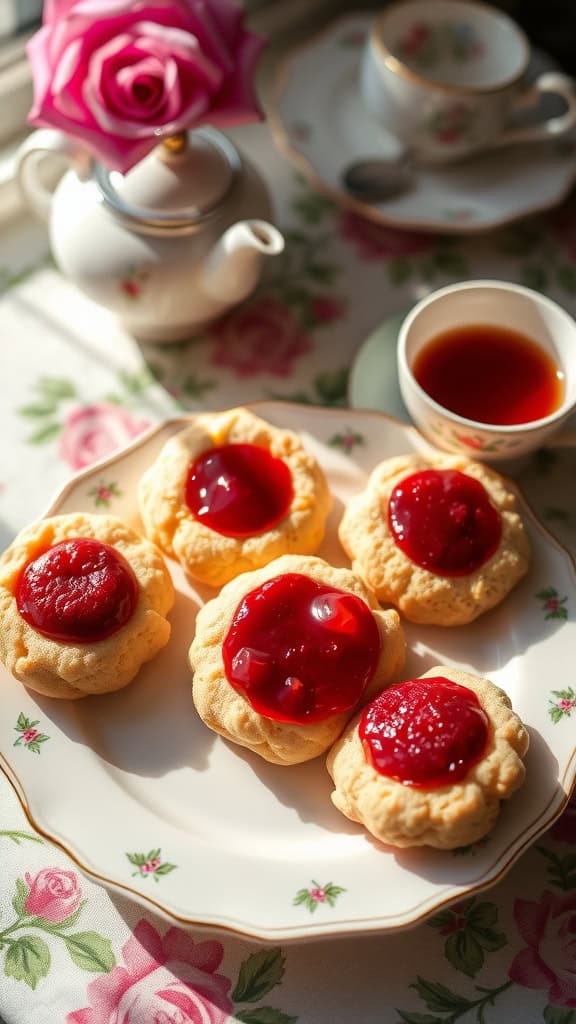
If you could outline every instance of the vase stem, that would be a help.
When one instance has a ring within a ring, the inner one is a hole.
[[[183,152],[187,149],[188,143],[188,137],[186,132],[182,131],[168,137],[163,140],[162,145],[169,154],[178,154]]]

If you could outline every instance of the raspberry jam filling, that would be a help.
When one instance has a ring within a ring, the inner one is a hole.
[[[410,680],[388,688],[376,697],[364,710],[359,727],[359,733],[367,759],[378,773],[415,788],[436,788],[462,780],[473,766],[483,757],[488,743],[489,721],[474,691],[439,676]]]
[[[270,454],[268,450],[253,444],[231,444],[206,451],[193,462],[188,473],[185,496],[187,505],[195,518],[223,536],[242,537],[260,533],[272,528],[288,513],[293,497],[292,475],[286,463]]]
[[[380,650],[380,637],[376,622],[369,608],[359,597],[319,583],[304,575],[290,573],[275,577],[247,594],[237,608],[223,645],[224,668],[228,681],[250,704],[255,711],[274,720],[299,724],[314,723],[355,706],[361,697],[376,668]]]
[[[30,626],[51,639],[67,642],[86,643],[105,639],[125,625],[134,612],[138,597],[138,585],[132,569],[122,555],[109,545],[93,539],[73,538],[56,544],[26,565],[21,572],[16,585],[15,596],[19,613]]]
[[[388,524],[397,545],[412,562],[433,573],[445,576],[463,576],[472,573],[487,561],[497,549],[501,539],[501,522],[499,513],[490,502],[487,492],[480,482],[457,470],[429,469],[409,475],[395,487],[390,497],[388,507]]]

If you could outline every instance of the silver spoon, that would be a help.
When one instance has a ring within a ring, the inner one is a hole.
[[[360,200],[373,203],[387,200],[393,198],[412,187],[415,181],[415,172],[413,163],[407,153],[395,158],[369,157],[354,162],[346,166],[341,175],[341,180],[344,187],[352,196]]]

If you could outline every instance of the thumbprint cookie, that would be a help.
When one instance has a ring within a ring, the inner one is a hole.
[[[193,699],[197,711],[206,725],[227,739],[257,753],[267,761],[283,765],[297,764],[319,756],[331,746],[354,711],[373,694],[387,685],[403,666],[405,643],[397,612],[382,610],[366,585],[349,569],[335,568],[315,556],[286,555],[258,570],[238,576],[200,610],[189,656],[193,674]]]
[[[44,518],[21,531],[0,559],[0,659],[9,671],[28,688],[54,698],[76,698],[113,691],[126,686],[135,677],[142,664],[152,658],[169,641],[170,625],[166,617],[174,602],[173,584],[162,556],[153,545],[114,516],[78,513]]]
[[[339,527],[339,538],[356,571],[375,592],[380,601],[393,603],[407,619],[417,623],[451,626],[468,623],[501,602],[529,568],[530,546],[513,491],[502,476],[483,464],[459,457],[410,455],[386,459],[374,469],[364,490],[349,501]]]
[[[176,559],[193,578],[212,586],[220,586],[243,572],[259,568],[281,555],[291,553],[313,554],[321,543],[332,500],[323,472],[313,455],[307,451],[296,433],[275,427],[242,407],[215,414],[202,414],[194,417],[192,423],[169,440],[139,483],[139,507],[146,535],[168,555]]]
[[[363,825],[378,840],[386,844],[404,847],[427,845],[444,850],[469,845],[485,836],[495,824],[501,803],[516,791],[525,778],[524,758],[530,738],[505,692],[489,681],[457,669],[439,666],[418,677],[389,687],[364,707],[348,726],[327,756],[327,767],[335,785],[332,802],[348,818]]]

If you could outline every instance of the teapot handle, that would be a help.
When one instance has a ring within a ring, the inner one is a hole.
[[[75,167],[80,177],[85,178],[89,176],[91,157],[84,149],[71,139],[59,132],[46,129],[41,129],[31,133],[20,147],[16,155],[16,176],[21,191],[27,204],[45,222],[49,222],[53,193],[47,186],[40,171],[41,164],[51,155],[63,157]]]

